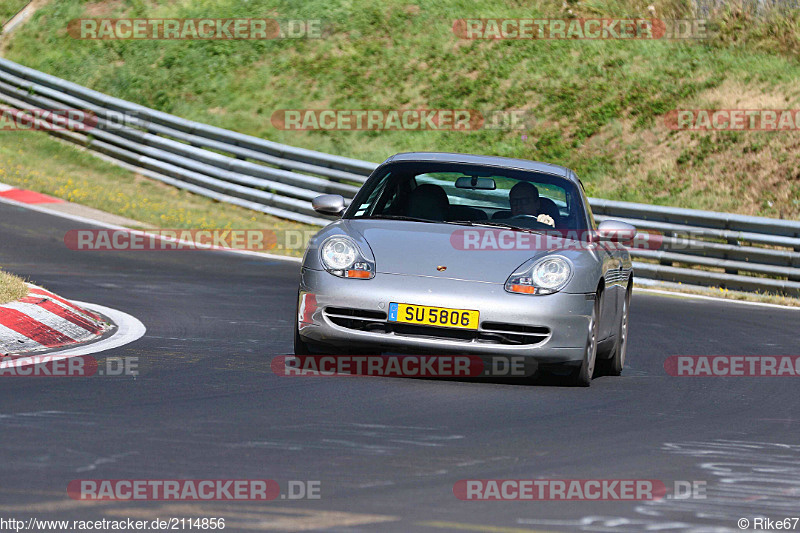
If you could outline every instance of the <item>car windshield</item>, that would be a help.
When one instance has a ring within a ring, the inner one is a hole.
[[[573,181],[550,174],[497,167],[452,163],[405,162],[390,164],[382,168],[379,174],[373,175],[359,192],[345,214],[343,218],[381,218],[496,226],[538,230],[579,230],[587,227],[583,200],[578,187]]]

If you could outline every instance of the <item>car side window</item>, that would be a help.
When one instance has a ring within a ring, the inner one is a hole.
[[[583,202],[586,213],[592,230],[596,230],[597,226],[588,199],[584,186],[581,180],[576,175],[575,177],[577,178],[583,198]]]
[[[387,185],[390,181],[390,175],[387,175],[380,185],[374,188],[358,207],[355,216],[364,216],[373,214],[377,211],[381,211],[377,207],[385,203],[385,201],[380,203],[377,201],[383,194],[386,189]],[[371,212],[370,207],[372,207]]]

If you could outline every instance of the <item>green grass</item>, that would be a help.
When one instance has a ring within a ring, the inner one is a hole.
[[[3,25],[27,4],[28,0],[0,0],[0,25]]]
[[[307,230],[312,227],[288,221],[193,194],[137,175],[42,133],[2,131],[0,135],[0,183],[37,191],[165,229],[224,229]],[[275,250],[275,252],[298,256],[302,254],[302,249]]]
[[[795,132],[690,133],[667,130],[663,115],[674,108],[759,106],[758,97],[771,97],[769,105],[790,108],[800,103],[800,63],[797,59],[798,19],[795,12],[758,18],[729,8],[714,13],[714,37],[707,41],[467,41],[457,39],[451,30],[453,19],[467,17],[565,17],[560,1],[518,2],[504,6],[487,0],[374,1],[308,0],[301,3],[276,0],[188,0],[156,6],[136,0],[87,4],[77,0],[50,2],[12,36],[5,51],[8,58],[114,95],[181,116],[293,145],[377,162],[399,151],[432,150],[484,153],[561,163],[577,170],[591,195],[623,200],[793,218],[800,218],[800,136]],[[67,21],[81,17],[262,17],[323,19],[326,38],[264,41],[80,41],[66,35]],[[273,111],[292,108],[379,109],[420,107],[489,110],[529,109],[537,117],[528,131],[300,132],[275,129],[270,122]],[[576,16],[647,16],[647,3],[622,0],[568,1]],[[687,17],[688,1],[654,1],[658,18]]]
[[[10,302],[18,300],[26,296],[28,292],[28,288],[23,279],[0,270],[0,304],[4,304]]]

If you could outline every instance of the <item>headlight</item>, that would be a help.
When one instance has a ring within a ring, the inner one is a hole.
[[[328,239],[323,243],[320,252],[321,261],[325,269],[332,274],[341,277],[366,279],[374,277],[374,264],[363,257],[354,241],[347,237],[336,236]]]
[[[357,253],[356,247],[354,243],[348,239],[344,238],[335,237],[326,241],[322,248],[322,259],[326,268],[333,270],[342,270],[352,265],[355,261]]]
[[[549,256],[534,262],[530,261],[524,264],[507,279],[505,286],[506,291],[514,293],[543,295],[555,293],[562,289],[570,279],[572,274],[572,266],[569,260],[561,256]]]

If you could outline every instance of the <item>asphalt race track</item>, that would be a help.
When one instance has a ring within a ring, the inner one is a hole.
[[[621,378],[598,377],[587,390],[547,383],[523,386],[509,383],[377,378],[286,378],[270,372],[271,357],[290,353],[298,264],[216,252],[82,252],[65,249],[64,232],[86,225],[0,203],[0,264],[63,296],[110,307],[137,317],[148,328],[144,338],[95,357],[139,357],[139,377],[0,378],[0,517],[53,519],[154,518],[209,516],[226,518],[227,531],[291,530],[358,531],[738,531],[737,518],[797,516],[800,511],[800,397],[795,378],[683,378],[666,375],[663,364],[669,355],[799,355],[800,311],[638,293],[633,296],[628,364]],[[283,487],[291,480],[320,481],[321,499],[267,502],[79,502],[67,498],[66,487],[74,479],[275,479]],[[453,494],[453,483],[463,479],[658,479],[671,488],[674,481],[706,481],[706,498],[641,502],[596,501],[536,502],[459,501]]]

